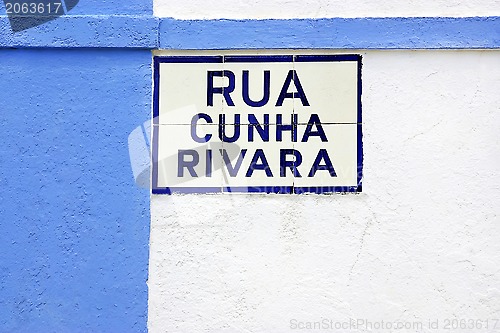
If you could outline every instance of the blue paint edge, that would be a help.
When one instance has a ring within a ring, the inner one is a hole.
[[[357,133],[357,184],[355,193],[356,192],[362,192],[363,169],[364,156],[363,153],[363,143],[362,124],[358,124]]]
[[[459,18],[447,17],[345,18],[269,20],[179,20],[171,18],[160,18],[159,49],[191,49],[195,50],[208,49],[284,49],[288,48],[299,49],[422,49],[494,49],[500,47],[500,16],[489,17],[463,17]]]
[[[358,186],[345,186],[323,187],[294,187],[294,193],[297,194],[304,194],[309,193],[322,194],[345,193],[358,193],[362,192],[362,186],[360,185]]]
[[[249,49],[280,49],[284,48],[301,49],[491,49],[500,48],[500,16],[474,17],[416,17],[368,18],[280,19],[254,20],[181,20],[170,18],[159,18],[149,15],[66,15],[37,27],[16,33],[11,31],[7,16],[0,14],[0,47],[6,48],[57,47],[67,48],[92,47],[198,50],[209,49],[218,50]]]
[[[239,187],[232,187],[222,186],[220,187],[177,187],[157,188],[153,188],[152,194],[205,194],[228,193],[260,193],[267,194],[271,193],[280,194],[289,194],[293,193],[293,186],[269,186]]]
[[[358,54],[342,54],[338,55],[266,55],[248,56],[246,55],[240,56],[153,56],[153,135],[152,160],[152,194],[157,194],[222,193],[266,193],[287,194],[316,193],[320,194],[331,193],[362,192],[363,153],[362,130],[362,96],[362,56]],[[159,71],[161,63],[223,63],[224,61],[233,63],[244,62],[329,62],[352,61],[357,62],[358,66],[357,76],[358,76],[357,86],[358,90],[357,109],[357,182],[355,186],[330,186],[326,187],[320,186],[306,187],[284,186],[256,186],[248,187],[244,186],[230,187],[225,186],[217,187],[158,187],[158,175],[159,111],[159,93],[160,73]]]
[[[237,63],[244,62],[248,63],[269,62],[294,62],[294,55],[253,55],[255,56],[249,55],[239,55],[237,56],[224,56],[224,62],[233,63]]]
[[[217,56],[156,56],[155,59],[158,63],[222,63],[223,61],[223,56],[215,55]]]
[[[159,103],[155,101],[159,101],[159,67],[161,62],[159,58],[160,57],[154,57],[153,60],[153,122],[152,120],[153,126],[158,125],[159,111]],[[154,142],[153,145],[154,147]]]

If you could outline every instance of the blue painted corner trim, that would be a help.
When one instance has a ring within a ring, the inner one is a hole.
[[[336,49],[449,49],[500,48],[500,17],[482,17],[448,18],[341,18],[319,19],[263,20],[178,20],[170,18],[161,19],[159,35],[159,48],[164,49],[252,49],[269,48],[274,49],[287,48],[304,49],[313,48]]]
[[[66,15],[36,27],[15,33],[11,30],[8,18],[0,15],[0,47],[24,48],[29,47],[51,47],[70,48],[77,47],[94,48],[98,47],[113,48],[130,48],[153,49],[158,47],[158,30],[159,20],[153,16],[145,15],[132,16],[128,15],[94,15],[78,16]]]

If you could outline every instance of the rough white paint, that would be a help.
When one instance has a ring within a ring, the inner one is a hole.
[[[432,17],[441,16],[461,17],[478,16],[500,16],[500,4],[498,0],[473,0],[469,1],[455,0],[422,0],[418,1],[406,0],[394,0],[386,1],[364,0],[347,1],[339,0],[305,0],[301,1],[281,0],[208,0],[201,3],[196,0],[154,0],[154,15],[161,17],[172,17],[180,19],[215,19],[220,18],[243,19],[292,18],[360,17],[411,17],[428,16]]]
[[[496,51],[363,51],[363,108],[365,165],[364,172],[364,192],[359,195],[216,195],[152,196],[152,213],[149,291],[149,327],[151,332],[293,332],[289,320],[307,321],[362,319],[376,321],[423,322],[423,330],[409,329],[395,332],[451,332],[443,329],[444,319],[500,319],[500,178],[497,173],[500,162],[500,59]],[[427,329],[428,319],[440,319],[440,330]],[[471,329],[467,332],[495,332],[491,330]],[[360,330],[336,330],[336,332],[364,332]],[[371,332],[391,332],[374,328]]]

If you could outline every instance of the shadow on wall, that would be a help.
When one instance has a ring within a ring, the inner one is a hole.
[[[71,10],[79,3],[79,0],[62,0],[58,1],[48,0],[32,0],[28,2],[17,0],[3,0],[12,31],[14,32],[18,32],[41,25],[42,24],[53,20],[68,13]]]
[[[148,120],[133,130],[128,137],[128,143],[131,166],[135,182],[138,187],[146,189],[150,189],[151,179],[151,163],[155,161],[151,161],[151,125],[152,121]],[[223,168],[223,164],[216,164],[213,169],[214,172],[218,169],[229,170],[233,169],[234,162],[240,155],[241,147],[234,143],[224,146],[222,142],[211,142],[200,146],[190,147],[190,149],[200,155],[208,150],[215,151],[222,151],[224,148],[225,157],[224,161],[225,169]],[[175,166],[178,162],[178,155],[176,154],[162,159],[161,164],[169,166]],[[179,185],[185,182],[184,178],[178,178],[170,185]]]

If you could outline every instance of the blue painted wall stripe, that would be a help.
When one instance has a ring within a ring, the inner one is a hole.
[[[0,270],[0,332],[147,332],[147,289],[150,215],[149,210],[150,191],[136,186],[129,158],[128,135],[151,116],[151,54],[150,50],[112,49],[2,49],[0,53],[0,125]]]
[[[286,48],[303,49],[314,48],[337,49],[401,49],[498,48],[500,44],[500,17],[470,17],[468,18],[352,18],[269,20],[190,20],[162,19],[160,25],[160,49],[167,49],[273,49]]]
[[[153,0],[80,0],[70,13],[39,26],[13,34],[6,16],[0,16],[0,125],[0,301],[0,332],[83,332],[147,332],[149,232],[150,220],[150,191],[136,185],[129,154],[129,135],[151,117],[151,49],[158,45],[158,19],[152,16]],[[5,14],[4,2],[0,0],[0,14]]]
[[[115,15],[83,16],[76,16],[68,15],[29,29],[20,32],[12,33],[7,16],[0,16],[0,47],[18,47],[28,48],[39,47],[62,48],[138,48],[153,49],[158,46],[158,19],[151,16],[119,16]]]
[[[275,49],[284,48],[305,49],[314,48],[337,49],[495,49],[500,47],[500,17],[436,18],[352,18],[269,20],[180,20],[169,18],[158,18],[147,15],[125,16],[115,15],[73,16],[69,15],[22,32],[12,33],[6,16],[0,16],[0,47],[61,47],[65,48],[90,47],[165,49]]]

